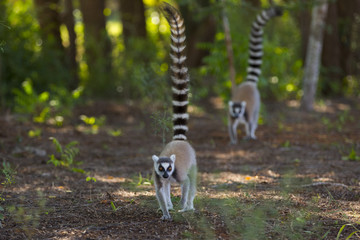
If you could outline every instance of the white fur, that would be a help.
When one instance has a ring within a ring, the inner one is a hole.
[[[261,69],[259,68],[248,67],[247,70],[247,72],[254,72],[258,74],[259,76],[261,73]]]
[[[252,36],[253,35],[260,36],[258,35],[263,35],[263,32],[264,34],[262,27],[261,29],[257,29],[253,28],[251,31]]]
[[[258,77],[253,75],[248,75],[246,78],[246,79],[251,80],[253,80],[257,82],[258,81]]]
[[[178,27],[172,27],[171,30],[172,33],[178,35],[183,34],[185,30],[185,28],[183,27],[179,27],[179,29],[176,28]]]
[[[180,69],[174,66],[171,66],[170,68],[174,73],[178,73],[185,74],[187,73],[188,69],[187,67],[183,67]]]
[[[248,62],[250,64],[261,65],[262,64],[262,60],[260,59],[261,60],[257,60],[249,59]]]
[[[251,36],[251,38],[250,38],[252,42],[257,43],[263,42],[262,41],[263,38],[261,36],[259,37],[255,37]]]
[[[177,134],[173,136],[173,139],[178,140],[187,140],[187,137],[185,135],[181,134]]]
[[[153,155],[152,158],[154,162],[158,161],[159,159],[160,158],[155,155]]]
[[[173,127],[173,130],[177,130],[181,129],[187,131],[188,131],[188,127],[185,125],[177,125]]]
[[[173,114],[173,119],[180,119],[178,118],[183,119],[189,119],[189,114],[188,113],[184,113],[182,114]]]
[[[172,81],[176,84],[184,84],[188,82],[189,82],[189,77],[184,78],[186,79],[181,79],[174,77],[176,76],[171,76]]]
[[[171,49],[175,52],[178,53],[182,52],[185,48],[186,46],[185,45],[180,47],[172,46],[174,45],[170,44]]]
[[[263,46],[262,44],[257,44],[259,45],[252,45],[251,48],[255,50],[260,50],[264,47]]]
[[[186,101],[180,101],[182,102],[178,101],[172,101],[173,105],[176,106],[184,106],[188,104],[190,102]]]
[[[187,88],[180,90],[176,89],[178,88],[172,87],[172,90],[174,94],[180,95],[184,95],[188,93],[189,91],[189,89]]]
[[[267,21],[263,19],[261,15],[258,15],[257,17],[257,21],[261,23],[262,25],[266,24]]]
[[[263,56],[263,52],[262,51],[256,52],[254,52],[250,50],[249,53],[250,51],[250,56],[257,57],[262,57]]]
[[[263,27],[259,25],[258,24],[257,22],[253,22],[253,23],[252,27],[254,28],[258,28],[258,29]]]
[[[267,21],[270,19],[265,9],[261,14],[262,17]]]
[[[171,58],[175,64],[181,64],[186,60],[186,56],[181,56],[180,58],[171,54],[170,55]]]
[[[186,37],[184,36],[179,38],[175,37],[172,35],[170,36],[173,42],[178,43],[183,43],[185,41]]]

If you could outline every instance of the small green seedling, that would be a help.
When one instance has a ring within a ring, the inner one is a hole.
[[[137,185],[137,186],[144,185],[152,185],[153,183],[150,176],[148,175],[144,178],[140,172],[139,175],[139,179]]]
[[[122,131],[119,129],[111,129],[107,131],[108,135],[115,137],[121,136],[122,135]]]
[[[28,135],[28,136],[32,138],[39,137],[41,136],[42,130],[40,129],[35,129],[33,130],[29,130]]]
[[[291,145],[290,141],[288,140],[286,140],[283,144],[282,146],[285,148],[289,148]]]
[[[52,140],[57,152],[60,154],[60,158],[58,158],[53,154],[50,155],[50,159],[47,163],[52,163],[55,167],[59,166],[63,166],[67,168],[70,168],[72,171],[77,172],[85,173],[85,171],[81,169],[73,167],[83,164],[80,162],[75,161],[75,156],[79,154],[79,149],[75,146],[79,145],[77,141],[73,141],[69,143],[63,147],[56,138],[52,137],[49,139]]]
[[[355,150],[354,146],[353,146],[350,152],[347,156],[344,156],[343,155],[342,160],[351,161],[360,161],[360,156],[358,156]]]
[[[4,214],[3,216],[4,207],[3,209],[0,205],[0,221],[5,220],[4,219]],[[2,227],[1,222],[0,223],[0,229]]]
[[[114,203],[113,202],[112,200],[111,203],[111,207],[113,211],[114,212],[115,212],[121,208],[122,207],[116,207]]]
[[[106,118],[105,116],[95,117],[89,117],[85,115],[81,115],[80,118],[85,124],[86,125],[90,127],[90,129],[86,129],[84,132],[88,134],[97,134],[99,131],[99,127],[104,125],[106,120]]]
[[[96,178],[92,177],[87,177],[86,180],[86,182],[90,182],[91,181],[95,182],[98,180]]]
[[[166,111],[162,112],[158,112],[152,115],[151,117],[153,121],[153,127],[155,130],[155,135],[156,135],[161,132],[163,143],[164,146],[166,142],[166,134],[170,131],[172,124],[172,119],[170,114]]]
[[[348,235],[345,239],[346,240],[350,239],[353,235],[356,235],[358,239],[359,237],[360,239],[360,230],[353,224],[344,224],[340,229],[337,235],[336,240],[339,240],[342,232],[345,228],[346,226],[350,226],[356,230],[354,231]],[[356,222],[356,224],[360,224],[360,222]]]

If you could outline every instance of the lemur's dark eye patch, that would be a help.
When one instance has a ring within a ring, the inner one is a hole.
[[[164,169],[161,165],[159,168],[159,171],[164,171]]]
[[[168,167],[167,171],[171,171],[172,169],[171,165],[170,167]]]

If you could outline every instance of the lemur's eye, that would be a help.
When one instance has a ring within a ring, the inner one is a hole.
[[[164,169],[161,165],[159,168],[159,171],[164,171]]]
[[[172,169],[172,167],[168,167],[167,171],[171,171]]]

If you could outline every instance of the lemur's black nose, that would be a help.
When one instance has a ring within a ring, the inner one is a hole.
[[[164,178],[168,178],[170,176],[165,172],[163,175]]]

